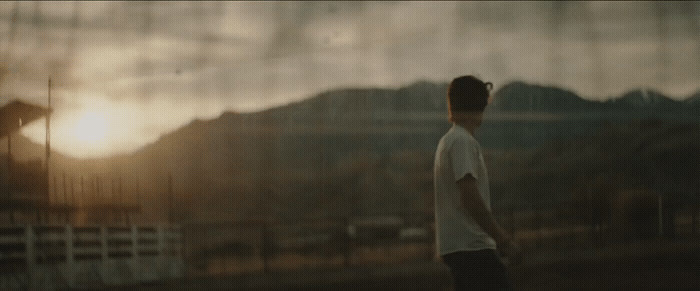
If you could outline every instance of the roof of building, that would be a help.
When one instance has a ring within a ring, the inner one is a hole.
[[[38,119],[45,116],[50,111],[45,107],[26,103],[18,100],[15,100],[0,108],[0,138],[4,137],[19,130],[23,126]]]

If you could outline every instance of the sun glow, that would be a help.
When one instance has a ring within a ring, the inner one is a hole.
[[[174,112],[173,108],[182,110],[182,106],[175,107],[166,102],[160,103],[137,103],[127,100],[112,100],[99,92],[87,91],[78,91],[66,95],[74,96],[69,107],[61,107],[61,103],[55,108],[55,113],[51,115],[51,124],[50,133],[52,150],[71,157],[81,159],[101,158],[135,151],[146,143],[156,141],[161,132],[151,132],[148,128],[144,129],[144,116],[154,116],[161,124],[169,124],[173,122],[168,118],[181,116],[184,114],[147,114],[151,112],[167,113]],[[35,143],[41,145],[45,143],[46,132],[45,121],[29,123],[21,129],[21,133]]]
[[[108,126],[107,117],[105,113],[90,111],[83,113],[79,118],[71,130],[71,136],[81,143],[98,144],[104,142],[108,132]]]

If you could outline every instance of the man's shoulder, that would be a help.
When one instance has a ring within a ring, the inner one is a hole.
[[[445,133],[441,139],[441,140],[451,142],[458,140],[462,141],[475,142],[477,141],[466,131],[458,127],[453,127]]]
[[[444,134],[440,140],[440,144],[445,147],[449,146],[457,139],[463,138],[459,132],[453,127],[454,128],[451,128]]]
[[[456,143],[471,145],[478,145],[478,141],[469,133],[465,130],[458,127],[457,127],[452,130],[451,129],[451,134],[449,138],[454,142],[452,143],[458,142]]]

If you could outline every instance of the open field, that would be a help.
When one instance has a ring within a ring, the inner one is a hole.
[[[602,249],[578,251],[567,253],[559,251],[551,253],[542,252],[536,255],[527,255],[524,264],[510,268],[518,290],[648,290],[652,289],[695,290],[700,289],[700,240],[689,240],[681,242],[653,241],[614,245]],[[359,266],[272,272],[267,274],[253,273],[241,275],[200,277],[174,281],[116,288],[114,290],[140,289],[145,290],[192,289],[296,290],[387,290],[400,289],[423,290],[449,290],[451,283],[447,268],[439,262],[416,262],[394,265],[367,265]]]
[[[537,258],[532,258],[533,262],[513,268],[513,278],[521,290],[653,290],[663,289],[668,290],[700,290],[700,241],[693,240],[685,242],[674,243],[659,241],[644,242],[612,246],[594,251],[555,255],[542,254]]]

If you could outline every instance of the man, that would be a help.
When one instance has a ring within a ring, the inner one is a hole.
[[[507,272],[496,251],[498,249],[513,263],[518,263],[521,253],[520,248],[497,223],[491,213],[489,183],[480,145],[474,137],[474,132],[482,123],[483,112],[490,99],[491,83],[485,83],[473,76],[463,76],[454,79],[448,89],[448,106],[449,118],[453,125],[441,139],[437,147],[434,165],[435,212],[436,226],[436,245],[438,253],[449,267],[453,276],[456,290],[508,290],[512,288],[509,281]]]

